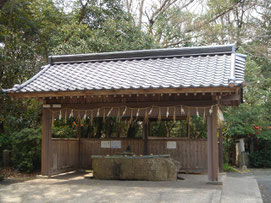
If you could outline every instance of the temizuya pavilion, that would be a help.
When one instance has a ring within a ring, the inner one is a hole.
[[[208,170],[208,181],[218,181],[219,162],[218,149],[218,120],[221,116],[220,107],[224,105],[236,106],[242,102],[242,92],[244,80],[245,55],[235,53],[235,45],[224,45],[222,46],[215,46],[160,49],[113,52],[89,54],[64,55],[50,56],[48,65],[43,66],[40,72],[24,83],[2,91],[15,98],[34,98],[43,102],[42,121],[42,174],[49,176],[65,170],[84,168],[91,168],[91,154],[110,154],[120,151],[124,151],[128,144],[132,146],[132,150],[138,154],[162,153],[170,153],[171,157],[183,163],[183,169],[195,168]],[[143,139],[138,140],[124,139],[117,138],[117,145],[106,144],[100,139],[83,139],[79,137],[72,139],[56,139],[51,136],[52,121],[57,117],[63,117],[71,114],[82,119],[87,117],[93,119],[93,117],[140,118],[145,121],[149,119],[185,119],[192,114],[206,117],[208,129],[208,139],[202,142],[198,142],[188,139],[165,139],[155,140],[149,136],[150,131],[148,122],[144,122]]]

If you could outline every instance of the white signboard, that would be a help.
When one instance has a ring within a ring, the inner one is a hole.
[[[101,141],[101,148],[110,148],[110,141]]]
[[[168,141],[167,144],[167,149],[176,149],[176,142],[174,141]]]
[[[116,141],[111,141],[111,148],[121,148],[121,141],[119,140],[114,140]]]

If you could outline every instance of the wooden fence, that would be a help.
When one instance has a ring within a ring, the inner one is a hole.
[[[180,162],[181,164],[181,170],[188,172],[200,172],[207,171],[207,140],[199,140],[177,139],[149,139],[148,142],[148,154],[170,154],[172,158]],[[125,150],[129,144],[131,151],[138,155],[143,154],[144,146],[144,141],[141,139],[117,139],[121,141],[121,148],[117,149],[107,148],[101,148],[101,139],[80,139],[80,167],[87,169],[91,168],[91,155],[112,155],[116,153],[125,151]],[[168,142],[176,143],[176,148],[170,149],[167,147]],[[111,141],[116,139],[109,139],[107,141]]]
[[[71,139],[61,139],[53,138],[52,143],[53,158],[52,161],[52,174],[54,174],[73,169],[83,168],[84,169],[91,169],[91,155],[112,155],[120,152],[124,152],[129,145],[132,152],[138,155],[143,154],[144,148],[144,141],[141,139],[130,139],[126,138],[112,139],[80,139],[75,138]],[[180,162],[181,166],[181,170],[188,172],[202,172],[207,171],[207,140],[193,140],[177,138],[175,139],[169,138],[165,139],[148,139],[148,154],[170,154],[170,157]],[[110,143],[112,141],[118,141],[120,144],[120,148],[101,147],[102,141]],[[174,147],[168,145],[172,143]]]
[[[51,170],[52,174],[56,174],[62,172],[74,169],[77,169],[79,165],[79,139],[75,138],[63,138],[59,139],[57,138],[53,138],[52,141],[52,166]]]

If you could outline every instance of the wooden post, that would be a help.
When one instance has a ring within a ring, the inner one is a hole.
[[[223,172],[224,171],[223,166],[223,138],[222,129],[222,125],[219,129],[219,172]]]
[[[77,131],[78,145],[78,168],[80,168],[81,164],[81,157],[80,150],[81,152],[80,145],[81,131],[81,119],[78,119]]]
[[[146,123],[144,123],[143,126],[143,135],[144,145],[144,149],[143,154],[146,155],[148,154],[148,137],[150,134],[150,123],[148,122]]]
[[[49,177],[51,176],[52,158],[52,142],[51,137],[52,137],[51,133],[52,129],[52,112],[48,109],[43,109],[42,112],[42,155],[41,170],[41,174]]]
[[[208,116],[208,121],[207,119],[208,125],[208,180],[212,182],[214,181],[218,181],[218,152],[217,133],[217,106],[213,106],[213,111],[211,116]]]
[[[81,136],[81,121],[82,120],[78,119],[77,130],[77,138],[81,139],[80,138]]]

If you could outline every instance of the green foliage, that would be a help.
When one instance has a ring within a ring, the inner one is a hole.
[[[198,116],[193,116],[191,117],[190,128],[190,134],[192,138],[196,138],[196,139],[200,138],[204,138],[207,139],[207,122],[205,121],[203,121],[202,117]]]
[[[20,170],[21,171],[31,172],[36,169],[40,168],[41,152],[41,129],[38,129],[26,128],[18,132],[13,134],[12,139],[12,159],[14,166]]]
[[[12,141],[12,137],[10,135],[6,134],[0,134],[0,153],[1,151],[0,156],[0,167],[2,164],[3,156],[2,152],[4,152],[2,151],[8,149],[9,151],[12,147],[11,145]]]
[[[270,120],[270,115],[266,110],[265,106],[255,105],[242,104],[237,108],[230,108],[226,109],[224,114],[225,120],[224,127],[226,130],[225,129],[225,133],[231,136],[235,136],[235,135],[239,136],[252,135],[257,134],[257,136],[261,137],[265,137],[265,139],[271,139],[271,135],[269,130]],[[255,129],[256,125],[262,128],[256,132]]]
[[[75,11],[75,15],[69,24],[64,25],[62,31],[64,34],[64,41],[52,49],[54,54],[63,54],[82,53],[99,52],[128,50],[147,49],[159,46],[154,44],[153,39],[138,28],[133,19],[126,11],[125,13],[123,6],[120,1],[106,0],[108,1],[93,1],[82,8],[80,4]]]
[[[252,167],[260,168],[264,168],[271,167],[271,140],[265,141],[267,140],[261,139],[258,142],[258,146],[256,146],[257,149],[253,152],[250,153],[249,156],[250,163]]]
[[[52,137],[55,138],[75,138],[76,136],[76,129],[73,129],[66,125],[66,126],[57,127],[53,127],[52,130]]]
[[[161,137],[187,137],[187,129],[188,125],[186,120],[179,120],[174,123],[174,121],[161,121],[160,123],[154,122],[152,122],[152,130],[151,134],[152,136]],[[207,138],[207,126],[206,122],[203,122],[202,117],[192,116],[190,121],[189,123],[190,133],[190,137],[193,139]]]
[[[240,172],[240,171],[227,163],[224,163],[223,166],[224,172]]]

